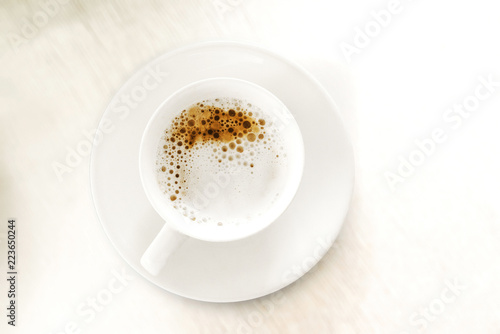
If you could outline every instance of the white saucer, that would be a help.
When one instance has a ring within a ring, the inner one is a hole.
[[[101,141],[97,135],[91,158],[91,188],[98,216],[109,238],[122,257],[139,273],[156,285],[175,294],[198,300],[216,302],[234,302],[260,297],[280,289],[293,282],[318,262],[336,238],[347,212],[353,186],[354,165],[351,145],[333,100],[315,79],[299,66],[266,50],[252,46],[230,42],[201,43],[160,56],[137,73],[123,86],[105,111],[99,127],[105,133]],[[223,243],[212,243],[189,239],[169,260],[163,271],[156,277],[149,275],[139,263],[141,257],[164,223],[148,201],[141,185],[138,166],[139,145],[145,126],[155,110],[171,93],[192,82],[210,77],[235,77],[253,82],[269,90],[285,104],[294,116],[302,132],[305,148],[305,162],[303,178],[296,195],[286,212],[267,229],[249,238],[239,241]],[[159,70],[163,75],[151,74]]]

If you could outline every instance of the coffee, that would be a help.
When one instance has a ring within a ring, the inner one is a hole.
[[[280,130],[280,119],[246,100],[224,97],[200,101],[184,109],[167,125],[158,145],[156,160],[156,176],[165,200],[187,219],[205,224],[223,225],[248,223],[265,214],[285,191],[288,176],[289,154],[294,148]]]

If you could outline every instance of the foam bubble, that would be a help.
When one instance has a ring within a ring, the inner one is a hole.
[[[199,223],[219,225],[236,224],[251,221],[268,210],[279,195],[286,182],[287,155],[284,149],[286,145],[277,128],[273,126],[270,117],[259,108],[245,101],[231,98],[217,98],[196,103],[181,111],[166,130],[158,145],[156,167],[158,181],[165,194],[165,198],[184,216]]]

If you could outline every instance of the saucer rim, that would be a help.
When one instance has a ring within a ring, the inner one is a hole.
[[[123,83],[113,96],[106,107],[100,120],[97,129],[101,128],[108,112],[113,108],[113,104],[116,98],[128,90],[130,85],[143,75],[150,65],[156,64],[163,59],[167,59],[183,53],[202,48],[209,47],[236,47],[250,49],[267,55],[276,59],[299,71],[303,75],[308,78],[321,93],[332,107],[329,112],[334,112],[340,123],[340,126],[344,129],[349,158],[349,167],[352,172],[349,180],[349,192],[347,196],[346,204],[338,215],[342,220],[334,232],[332,231],[331,238],[326,244],[326,249],[312,265],[307,271],[303,272],[290,282],[282,282],[274,288],[248,295],[241,294],[236,298],[226,298],[223,300],[217,300],[195,296],[164,287],[139,271],[135,267],[127,258],[113,240],[99,212],[98,205],[96,201],[95,190],[92,171],[96,162],[95,157],[97,137],[95,137],[92,146],[89,165],[90,169],[89,177],[92,200],[96,214],[106,236],[120,256],[135,271],[149,282],[160,288],[176,295],[195,300],[206,302],[223,303],[244,301],[262,297],[273,293],[289,285],[299,279],[317,265],[317,264],[334,243],[345,221],[353,197],[355,177],[355,162],[352,141],[346,129],[344,118],[340,112],[337,104],[320,81],[301,65],[279,53],[254,44],[228,40],[219,40],[215,41],[206,41],[187,45],[162,54],[156,57],[140,68],[127,80]]]

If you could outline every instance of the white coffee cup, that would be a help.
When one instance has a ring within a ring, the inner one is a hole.
[[[297,190],[301,180],[304,161],[304,147],[299,127],[290,112],[282,102],[269,91],[251,82],[233,78],[220,77],[198,81],[182,88],[170,96],[155,112],[149,121],[144,132],[140,148],[139,168],[143,187],[148,198],[155,210],[165,221],[165,225],[144,253],[141,259],[142,266],[152,275],[157,275],[165,265],[168,258],[188,237],[211,242],[223,242],[232,241],[248,237],[266,228],[284,212],[292,200]],[[158,182],[155,166],[160,138],[164,135],[165,130],[180,113],[189,106],[200,101],[226,97],[247,101],[257,106],[267,115],[273,119],[274,126],[279,128],[279,132],[286,140],[288,147],[287,154],[286,183],[279,196],[270,208],[249,223],[241,224],[205,224],[188,219],[175,209],[173,203],[167,199]]]

